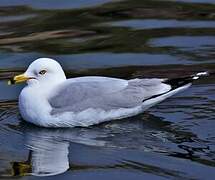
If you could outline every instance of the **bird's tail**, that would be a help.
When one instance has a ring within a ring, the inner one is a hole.
[[[198,79],[202,76],[208,76],[212,74],[213,73],[211,73],[208,71],[203,71],[205,72],[200,72],[195,74],[191,76],[193,79],[194,80]]]
[[[147,104],[147,103],[149,104],[148,107],[151,107],[153,105],[152,101],[158,103],[156,102],[160,102],[169,97],[177,93],[178,92],[182,91],[188,88],[192,83],[194,81],[198,79],[203,76],[208,76],[214,74],[215,74],[215,72],[211,72],[205,71],[204,72],[200,72],[189,76],[177,78],[163,80],[165,81],[162,82],[171,86],[171,89],[168,91],[161,94],[157,94],[146,99],[143,102]],[[151,101],[148,101],[149,100]]]
[[[215,74],[215,72],[203,71],[205,72],[200,72],[189,76],[177,78],[169,79],[165,80],[164,83],[169,85],[171,86],[171,90],[172,90],[185,85],[191,83],[196,80],[200,78],[200,77],[207,76],[214,74]]]

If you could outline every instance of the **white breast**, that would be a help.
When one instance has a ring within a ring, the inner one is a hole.
[[[39,89],[35,89],[35,87],[27,86],[21,91],[19,98],[19,106],[20,112],[21,114],[24,119],[25,120],[38,125],[42,126],[46,126],[47,122],[50,121],[50,114],[51,108],[46,98],[44,98]]]

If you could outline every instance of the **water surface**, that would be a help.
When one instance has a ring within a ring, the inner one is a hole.
[[[0,95],[0,178],[35,179],[59,179],[146,179],[215,179],[215,128],[215,77],[204,78],[198,81],[189,89],[168,99],[144,113],[137,116],[121,120],[117,120],[86,128],[75,128],[49,129],[37,127],[23,121],[19,114],[17,103],[18,96],[24,85],[8,86],[6,80],[14,75],[23,72],[32,61],[40,57],[49,57],[57,59],[62,65],[68,77],[74,77],[88,75],[98,75],[116,77],[128,79],[139,77],[164,77],[175,78],[206,70],[215,71],[215,45],[215,6],[213,0],[166,1],[162,0],[129,0],[113,1],[109,0],[71,1],[20,1],[16,0],[8,1],[2,0],[0,4]]]

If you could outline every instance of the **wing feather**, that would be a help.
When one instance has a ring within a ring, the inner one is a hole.
[[[63,86],[59,88],[55,95],[50,98],[49,102],[53,109],[52,114],[62,113],[70,111],[75,112],[80,112],[90,108],[101,109],[107,111],[115,109],[124,108],[132,108],[141,105],[143,100],[155,95],[163,93],[168,91],[172,88],[168,85],[163,83],[161,79],[140,79],[126,80],[111,78],[98,79],[96,78],[88,78],[85,82],[85,80],[79,78],[79,80],[68,80]]]

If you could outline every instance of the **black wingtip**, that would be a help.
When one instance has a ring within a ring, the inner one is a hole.
[[[163,83],[170,85],[172,89],[170,90],[173,90],[180,87],[193,82],[194,81],[198,79],[202,76],[207,76],[212,74],[207,71],[203,71],[205,72],[200,72],[193,75],[179,78],[169,79],[165,80]]]
[[[190,77],[191,76],[187,77],[177,78],[172,79],[168,79],[163,82],[163,83],[167,84],[171,86],[171,90],[177,89],[177,88],[193,82],[195,79],[192,78],[194,77]]]
[[[184,77],[169,79],[163,81],[163,83],[167,84],[171,86],[171,89],[169,91],[159,94],[152,96],[142,101],[144,102],[150,99],[156,98],[157,97],[168,93],[176,89],[184,86],[190,84],[192,84],[192,82],[198,79],[202,76],[204,76],[215,75],[215,72],[211,72],[205,71],[204,72],[200,72],[193,75]]]

